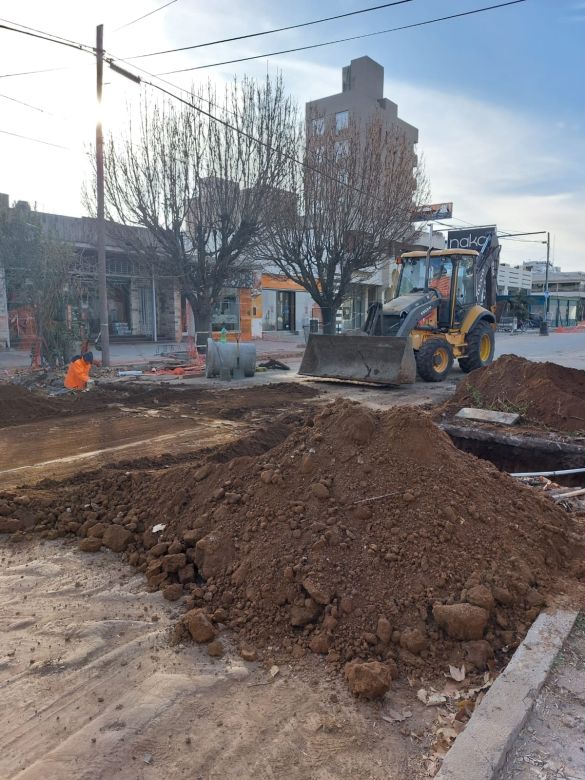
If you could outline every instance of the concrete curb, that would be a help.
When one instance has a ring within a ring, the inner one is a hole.
[[[524,724],[559,652],[572,629],[578,614],[572,611],[558,611],[552,614],[541,613],[531,627],[526,637],[517,649],[508,665],[492,686],[470,720],[465,730],[458,736],[443,763],[435,780],[493,780]]]

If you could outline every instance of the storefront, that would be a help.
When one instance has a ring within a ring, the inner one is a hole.
[[[341,321],[341,327],[343,330],[358,329],[364,325],[369,307],[372,303],[382,300],[383,290],[382,286],[361,284],[352,284],[349,289],[349,293],[342,306],[341,313],[341,317],[337,319]]]
[[[251,288],[225,288],[219,301],[213,309],[211,316],[211,333],[218,333],[225,329],[232,337],[247,340],[252,339],[252,326],[254,306]],[[181,294],[181,311],[180,318],[182,334],[184,337],[193,336],[195,332],[194,319],[191,308],[184,294]]]
[[[253,324],[253,332],[257,334],[275,332],[298,334],[302,332],[304,326],[309,324],[315,305],[309,293],[299,285],[284,277],[272,274],[262,274],[261,283],[261,308],[256,305],[256,314],[254,319],[261,322],[261,330],[259,325]]]
[[[555,327],[568,327],[576,325],[583,317],[584,303],[584,299],[575,294],[551,292],[548,305],[548,314],[549,324]],[[529,296],[529,309],[531,317],[544,317],[546,309],[544,294],[533,294]]]

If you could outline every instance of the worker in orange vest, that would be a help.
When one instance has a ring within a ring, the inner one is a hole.
[[[64,380],[64,385],[67,389],[82,391],[86,389],[90,380],[89,376],[91,367],[93,363],[93,355],[90,351],[80,356],[75,356],[71,362]]]
[[[441,265],[435,273],[434,278],[429,282],[429,287],[436,289],[440,296],[447,299],[450,297],[451,283],[451,278],[445,266]]]

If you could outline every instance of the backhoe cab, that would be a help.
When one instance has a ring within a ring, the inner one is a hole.
[[[480,253],[472,250],[459,249],[407,252],[397,259],[398,278],[392,299],[383,304],[375,303],[370,307],[363,329],[336,336],[310,335],[299,374],[387,384],[414,383],[417,371],[423,380],[437,382],[446,378],[456,358],[463,371],[468,372],[491,363],[494,355],[496,285],[499,250],[496,237],[491,235]]]

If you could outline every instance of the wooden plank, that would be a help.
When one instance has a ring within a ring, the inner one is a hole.
[[[466,407],[459,410],[455,416],[457,418],[474,420],[482,422],[490,422],[505,425],[514,425],[518,420],[520,415],[516,413],[509,413],[477,408]]]

